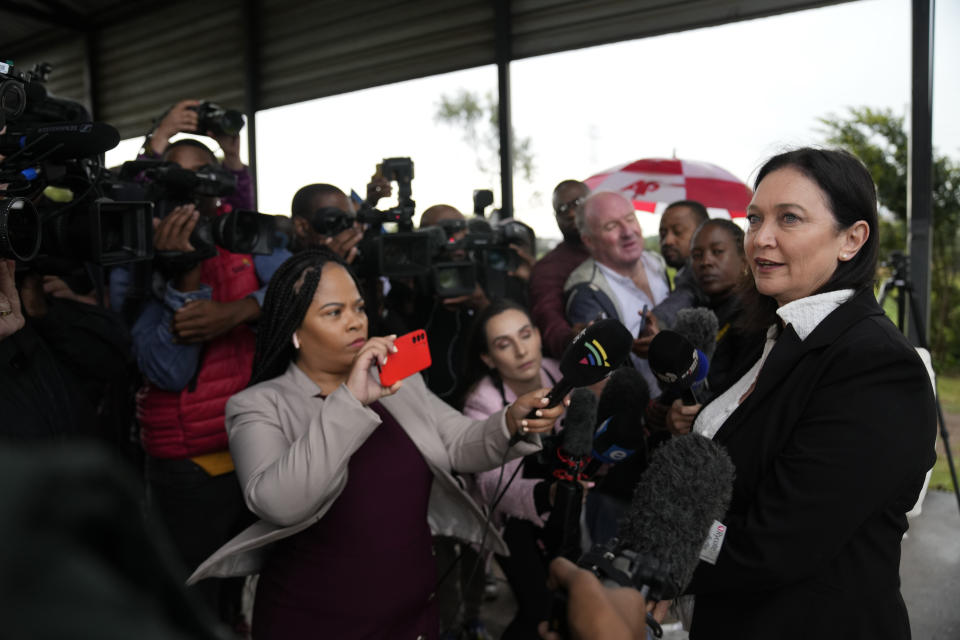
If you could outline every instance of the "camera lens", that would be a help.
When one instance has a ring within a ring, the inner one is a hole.
[[[22,114],[26,105],[26,95],[22,86],[19,82],[11,81],[0,82],[0,129],[4,126],[6,119],[14,119]]]
[[[41,239],[41,231],[39,214],[31,202],[22,198],[0,199],[0,257],[15,259],[22,262],[32,260],[39,250]]]

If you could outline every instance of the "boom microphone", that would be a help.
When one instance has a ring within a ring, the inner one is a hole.
[[[574,388],[587,386],[597,383],[619,367],[629,354],[633,341],[632,335],[617,319],[605,318],[593,323],[580,332],[564,352],[559,363],[559,368],[562,375],[561,379],[546,396],[549,400],[548,407],[556,406]],[[535,417],[535,409],[527,417]]]
[[[20,133],[9,133],[0,135],[0,155],[8,156],[7,162],[21,158],[32,161],[43,160],[58,161],[96,156],[119,145],[120,137],[118,130],[109,124],[98,122],[90,122],[76,123],[66,123],[48,124],[32,128]]]
[[[620,532],[621,549],[632,551],[636,558],[633,583],[637,588],[648,587],[650,592],[643,595],[654,600],[672,599],[682,593],[691,580],[703,548],[714,522],[720,522],[729,508],[734,478],[734,466],[724,449],[710,439],[695,433],[671,439],[655,451],[635,490],[634,496]]]
[[[658,333],[650,343],[648,359],[651,370],[665,389],[681,393],[684,405],[698,404],[696,393],[697,386],[705,381],[709,368],[709,362],[706,354],[681,335],[673,331],[663,330]]]
[[[705,354],[708,359],[712,359],[716,347],[719,324],[716,314],[711,310],[704,307],[694,307],[680,310],[677,314],[672,330],[689,340],[694,346]]]

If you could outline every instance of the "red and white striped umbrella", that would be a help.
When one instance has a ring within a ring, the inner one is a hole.
[[[700,202],[709,209],[712,216],[744,217],[746,209],[752,197],[752,190],[732,174],[718,166],[706,162],[676,159],[649,158],[633,161],[598,173],[584,180],[592,191],[612,191],[620,193],[633,202],[635,209],[652,212],[662,211],[670,202],[681,200],[694,200]]]

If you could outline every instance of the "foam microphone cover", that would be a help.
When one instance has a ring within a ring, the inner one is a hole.
[[[705,354],[708,359],[712,359],[716,346],[716,339],[719,328],[717,316],[713,311],[704,307],[697,307],[679,310],[672,330],[689,340],[694,346]]]
[[[609,377],[600,395],[597,408],[597,419],[601,422],[616,414],[629,414],[639,418],[643,415],[650,400],[650,392],[648,384],[643,376],[637,369],[628,366],[616,369]]]
[[[573,457],[585,457],[591,453],[593,445],[593,439],[597,413],[597,398],[589,389],[577,388],[571,393],[570,402],[564,421],[564,427],[561,433],[561,445],[567,454]]]
[[[658,594],[651,590],[651,595],[660,599],[672,598],[682,592],[689,583],[699,560],[699,555],[713,521],[722,521],[730,502],[734,477],[734,466],[725,450],[713,441],[697,434],[690,434],[671,439],[655,451],[635,490],[632,501],[620,530],[621,547],[656,560],[658,579],[663,582]]]
[[[588,386],[601,380],[622,364],[629,354],[633,343],[633,336],[617,319],[607,318],[593,323],[580,332],[564,352],[559,366],[565,382],[572,387]]]
[[[709,363],[705,354],[699,350],[688,340],[674,331],[665,330],[659,332],[651,341],[648,354],[648,360],[651,370],[663,386],[668,389],[681,390],[690,388],[694,384],[705,379],[708,373]]]
[[[66,122],[33,127],[21,133],[10,133],[0,136],[0,149],[4,155],[10,155],[22,148],[27,148],[23,155],[27,158],[36,158],[42,155],[45,160],[58,161],[96,156],[119,145],[120,137],[118,130],[109,124],[98,122],[88,122],[76,123]]]

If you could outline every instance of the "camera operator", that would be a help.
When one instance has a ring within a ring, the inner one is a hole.
[[[16,261],[0,257],[0,417],[0,436],[5,438],[30,439],[76,435],[107,436],[101,426],[100,412],[108,383],[123,378],[129,358],[129,337],[119,320],[108,311],[97,306],[91,298],[77,294],[59,277],[23,270],[18,287]],[[0,201],[5,196],[6,184],[0,184]]]
[[[228,398],[249,383],[256,335],[250,325],[258,319],[267,283],[278,266],[291,254],[285,249],[274,248],[271,255],[234,254],[217,246],[215,255],[204,259],[192,256],[196,249],[190,237],[202,216],[218,216],[224,202],[208,196],[175,206],[165,217],[154,219],[154,248],[159,257],[146,300],[138,308],[132,330],[134,351],[140,371],[146,379],[137,396],[137,411],[145,453],[150,515],[166,526],[184,564],[184,576],[230,537],[247,525],[251,516],[245,507],[229,454],[223,411]],[[194,588],[221,620],[230,625],[243,624],[240,614],[241,581],[211,581]],[[161,158],[191,171],[216,162],[213,152],[195,139],[183,139],[167,146]],[[111,295],[119,309],[130,290],[130,271],[121,267],[111,272]],[[164,121],[176,114],[189,119],[189,110],[174,108]],[[244,194],[234,195],[234,203],[244,198]]]
[[[479,282],[470,294],[448,298],[440,298],[436,296],[431,285],[422,279],[393,279],[386,300],[387,307],[403,319],[407,330],[423,327],[428,333],[432,364],[424,373],[429,389],[457,409],[458,398],[465,391],[461,387],[463,359],[473,315],[491,303]],[[467,222],[462,213],[452,206],[440,204],[429,207],[422,213],[419,229],[425,229],[434,226],[441,226],[452,241],[462,240],[467,234]],[[446,254],[444,259],[464,261],[467,256],[463,249],[458,248]]]

